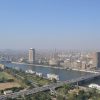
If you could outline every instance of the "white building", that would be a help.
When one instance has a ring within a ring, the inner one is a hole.
[[[58,80],[59,80],[59,75],[53,74],[47,74],[47,78],[51,80],[55,79]]]
[[[3,70],[5,69],[5,65],[1,64],[0,65],[0,69]]]
[[[11,94],[13,92],[10,90],[6,91],[4,91],[4,95]]]
[[[25,72],[31,74],[35,74],[35,71],[30,70],[26,70]]]
[[[36,72],[36,75],[40,77],[43,77],[43,74],[41,73]]]
[[[99,90],[100,90],[100,86],[97,84],[90,84],[89,87],[91,88],[95,88]]]

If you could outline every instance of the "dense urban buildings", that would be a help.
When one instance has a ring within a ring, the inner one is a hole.
[[[95,82],[94,79],[98,80],[100,76],[99,72],[100,70],[98,69],[100,64],[100,52],[92,51],[93,52],[77,51],[79,52],[71,51],[67,51],[67,50],[62,52],[58,51],[55,54],[55,51],[48,51],[50,52],[45,51],[43,52],[36,50],[37,51],[35,54],[35,49],[31,48],[28,50],[24,52],[21,56],[21,52],[19,52],[19,56],[17,53],[16,56],[12,52],[9,56],[7,52],[4,52],[0,53],[0,60],[1,62],[0,73],[4,78],[1,77],[1,85],[3,84],[10,84],[12,86],[13,83],[17,83],[14,85],[16,85],[16,89],[18,89],[18,92],[16,93],[16,90],[11,90],[15,87],[9,88],[9,85],[5,85],[7,86],[3,88],[3,90],[5,92],[1,92],[2,96],[1,94],[0,98],[8,96],[8,94],[15,98],[17,98],[17,93],[19,93],[18,96],[22,93],[26,96],[27,96],[27,93],[30,93],[30,95],[33,95],[40,94],[40,91],[44,91],[44,93],[46,93],[45,90],[49,90],[48,92],[50,96],[52,99],[50,100],[61,100],[56,97],[59,93],[60,96],[63,92],[63,96],[64,94],[66,99],[63,100],[83,100],[83,99],[68,99],[73,92],[76,93],[77,97],[78,97],[81,90],[82,90],[86,91],[84,93],[95,87],[97,91],[99,89],[100,85],[98,84],[91,84],[90,85],[91,81],[95,83],[98,81]],[[9,77],[11,77],[11,74],[15,79],[17,78],[21,81],[21,84],[25,84],[25,86],[24,87],[20,85],[20,83],[18,83],[15,81],[11,79],[10,80],[11,82],[9,83]],[[8,56],[11,59],[13,57],[17,58],[8,63],[8,62],[5,61]],[[73,85],[73,89],[72,87],[67,89],[66,86],[67,85]],[[10,69],[5,67],[7,66],[15,66]],[[85,81],[88,85],[83,87],[83,85],[85,85]],[[60,86],[60,84],[64,84],[64,86]],[[57,86],[59,87],[55,89],[53,88]],[[39,99],[42,100],[49,100],[47,99]],[[35,99],[30,99],[33,100],[37,100],[37,98]],[[97,98],[99,98],[100,97],[99,94]],[[81,83],[83,84],[82,87],[80,83]],[[29,96],[29,94],[28,94],[29,97],[33,97],[33,96]],[[23,69],[26,67],[27,67],[27,69]],[[78,84],[76,85],[74,87],[74,84]],[[66,94],[65,90],[67,90],[67,92]],[[14,71],[14,73],[12,74],[11,73]],[[22,97],[20,96],[20,98],[24,98]],[[89,99],[85,99],[84,100],[88,100]],[[6,81],[7,76],[8,78]],[[4,63],[5,65],[5,66],[3,65]],[[72,82],[76,81],[75,82],[75,83]],[[19,85],[21,86],[19,87],[18,87]],[[11,94],[14,93],[14,95]],[[63,90],[64,92],[61,91]],[[88,98],[91,96],[87,97]],[[55,99],[52,98],[54,98],[55,96]],[[5,73],[5,77],[4,75]],[[88,82],[89,80],[89,84]],[[79,84],[79,88],[78,86]],[[26,88],[26,92],[25,90]]]

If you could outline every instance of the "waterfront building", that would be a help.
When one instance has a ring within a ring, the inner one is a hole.
[[[31,70],[27,70],[24,72],[31,74],[35,74],[36,72]]]
[[[59,80],[59,75],[53,74],[47,74],[47,78],[51,80],[55,79],[58,80]]]
[[[49,65],[54,66],[58,65],[58,61],[55,59],[53,58],[49,60]]]
[[[64,59],[64,66],[69,67],[71,67],[70,59],[66,59],[65,61]]]
[[[35,49],[31,48],[29,50],[29,63],[35,63]]]
[[[36,75],[40,77],[43,77],[43,74],[41,73],[36,72]]]
[[[4,70],[5,69],[5,65],[1,64],[0,65],[0,70]]]
[[[97,68],[100,68],[100,52],[98,52],[96,53],[96,57],[97,63],[96,61],[97,65]]]
[[[100,68],[100,52],[96,52],[92,54],[92,58],[94,67],[99,68]]]
[[[82,69],[86,70],[85,69],[87,68],[87,64],[86,61],[82,61]]]
[[[79,60],[76,61],[76,66],[78,69],[82,69],[82,62]]]

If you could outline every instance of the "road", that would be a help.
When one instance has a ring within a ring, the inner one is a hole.
[[[48,85],[46,85],[44,86],[31,89],[18,92],[17,92],[10,94],[4,95],[0,95],[0,100],[6,100],[7,96],[9,99],[9,97],[11,98],[15,98],[19,96],[19,95],[23,96],[21,95],[27,95],[36,93],[49,90],[53,88],[55,88],[63,86],[63,84],[69,84],[78,82],[91,78],[95,77],[100,76],[100,72],[99,74],[91,75],[92,76],[88,75],[90,76],[81,77],[76,79],[74,79],[67,81],[55,83]]]

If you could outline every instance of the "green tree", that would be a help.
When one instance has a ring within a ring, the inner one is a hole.
[[[66,100],[63,96],[59,95],[57,96],[57,100]]]
[[[57,81],[54,77],[52,80],[53,83],[57,83]]]
[[[88,100],[88,98],[86,92],[84,90],[80,90],[78,96],[77,95],[77,100]]]
[[[77,95],[74,91],[74,93],[68,94],[68,100],[77,100]]]
[[[63,90],[64,94],[67,94],[70,89],[71,89],[71,85],[69,84],[64,84],[63,86]]]

